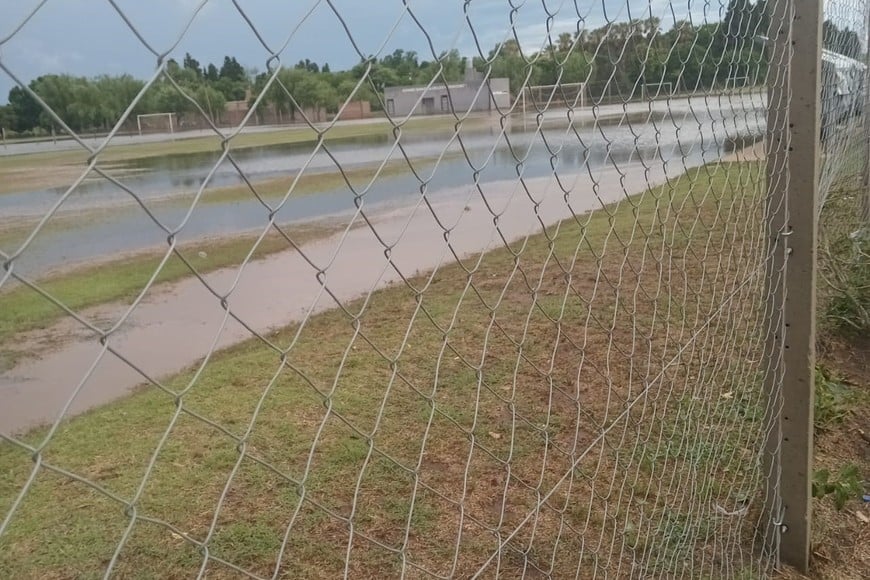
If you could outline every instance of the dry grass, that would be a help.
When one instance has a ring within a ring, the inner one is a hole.
[[[759,296],[763,288],[760,164],[730,164],[700,168],[668,186],[554,227],[543,234],[380,292],[271,335],[286,356],[255,340],[214,356],[193,384],[194,370],[168,381],[166,391],[153,387],[63,424],[38,454],[10,442],[0,447],[0,514],[7,514],[35,468],[36,476],[0,539],[0,576],[20,578],[94,577],[102,574],[120,545],[113,568],[119,577],[189,577],[205,566],[209,577],[237,577],[241,570],[259,576],[334,578],[348,570],[352,577],[470,576],[495,554],[483,577],[647,576],[719,577],[737,571],[748,577],[764,569],[752,547],[760,483],[756,460],[763,425],[756,359],[763,347]],[[714,506],[730,510],[748,503],[747,516],[718,516]],[[38,429],[22,439],[38,447],[47,431]]]

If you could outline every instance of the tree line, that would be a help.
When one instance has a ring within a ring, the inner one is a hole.
[[[175,87],[175,83],[206,111],[216,117],[224,109],[227,101],[245,98],[250,82],[250,75],[234,57],[226,56],[220,68],[213,64],[202,66],[190,54],[186,54],[182,64],[174,60],[168,61],[165,76],[157,80],[134,105],[131,115],[165,112],[185,113],[195,111],[197,106]],[[113,126],[146,85],[145,81],[135,78],[128,74],[116,76],[106,75],[90,78],[61,74],[50,74],[38,77],[29,83],[28,88],[36,94],[73,130],[107,129]],[[9,91],[8,105],[0,107],[0,125],[19,133],[47,131],[56,125],[54,119],[23,88],[15,86]]]
[[[226,56],[220,68],[214,64],[201,65],[191,54],[186,54],[181,62],[168,60],[165,73],[154,82],[134,105],[129,118],[135,119],[135,115],[170,112],[197,114],[199,108],[218,123],[228,101],[247,101],[252,104],[264,90],[263,103],[289,120],[296,120],[298,108],[322,110],[332,114],[353,94],[355,99],[369,101],[375,110],[381,109],[379,94],[385,87],[428,82],[441,70],[448,83],[461,79],[467,62],[455,49],[429,61],[421,59],[412,51],[397,50],[377,61],[361,63],[347,71],[332,71],[327,62],[322,65],[306,59],[289,68],[281,68],[269,84],[272,74],[245,69],[234,57]],[[145,87],[146,82],[128,75],[110,76],[106,75],[90,78],[61,74],[48,74],[35,79],[27,85],[73,130],[109,130]],[[0,107],[0,127],[21,134],[46,132],[56,127],[56,121],[22,87],[13,87],[9,92],[7,105]]]
[[[540,51],[524,51],[514,39],[495,45],[485,58],[477,57],[470,63],[475,70],[491,78],[508,77],[515,97],[523,86],[586,83],[588,97],[594,100],[606,93],[627,99],[658,89],[671,92],[706,91],[729,86],[751,86],[764,82],[767,70],[765,37],[769,28],[766,0],[730,0],[722,21],[697,25],[681,20],[665,31],[659,19],[651,18],[614,23],[597,29],[561,34]],[[273,73],[245,69],[234,57],[226,56],[220,66],[210,63],[204,66],[188,53],[180,63],[170,59],[165,72],[134,105],[131,115],[166,112],[195,113],[198,107],[218,123],[228,101],[259,101],[275,113],[279,120],[297,120],[299,109],[333,113],[349,98],[368,101],[374,110],[382,109],[382,92],[387,87],[461,81],[470,62],[454,49],[427,60],[414,51],[397,50],[378,59],[370,58],[342,72],[306,59]],[[43,75],[28,84],[73,130],[106,129],[112,126],[146,84],[128,75],[88,78],[65,75]],[[50,130],[55,122],[20,86],[9,91],[9,104],[0,108],[0,126],[22,133]],[[825,40],[831,49],[855,56],[863,52],[856,33],[825,22]]]

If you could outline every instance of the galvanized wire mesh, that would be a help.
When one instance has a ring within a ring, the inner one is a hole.
[[[286,24],[279,39],[262,32],[278,7],[261,13],[239,2],[192,2],[173,39],[157,43],[122,2],[105,3],[156,67],[143,86],[110,116],[105,135],[79,107],[61,107],[47,83],[33,84],[6,56],[54,5],[38,1],[0,39],[0,68],[38,108],[44,124],[69,140],[29,146],[63,186],[44,206],[18,197],[6,205],[24,232],[3,241],[0,301],[21,306],[24,295],[54,310],[26,330],[7,330],[3,346],[16,356],[2,375],[0,571],[11,577],[115,575],[293,577],[756,577],[772,572],[777,548],[766,540],[778,491],[761,461],[781,404],[782,353],[767,350],[770,336],[784,331],[776,280],[783,275],[768,236],[785,230],[768,219],[786,200],[769,198],[767,175],[787,179],[787,161],[768,159],[762,139],[769,119],[786,123],[790,97],[767,103],[767,88],[786,86],[789,57],[770,63],[764,39],[789,22],[771,20],[763,3],[460,2],[435,9],[428,2],[393,2],[372,47],[360,40],[360,3],[315,0]],[[226,128],[209,87],[188,84],[176,62],[191,36],[208,33],[207,10],[219,10],[256,44],[264,67],[239,121]],[[70,256],[104,263],[77,292],[96,296],[106,268],[120,272],[119,251],[138,251],[159,239],[137,289],[106,304],[80,299],[51,272]],[[325,90],[317,97],[293,63],[299,34],[337,39],[357,64],[340,98]],[[402,91],[384,82],[385,57],[409,36],[426,48],[417,89]],[[174,138],[195,125],[215,138],[195,145],[201,160],[182,186],[146,182],[185,151]],[[124,136],[155,92],[179,115],[172,134]],[[299,140],[303,128],[307,139],[258,168],[249,153],[253,135],[267,134],[276,147]],[[239,249],[203,236],[248,227],[239,255],[215,271],[207,260]],[[166,142],[166,166],[129,163],[148,143]],[[383,119],[354,125],[342,118],[365,98]],[[380,128],[375,141],[341,141],[367,123]],[[468,53],[466,80],[456,81],[454,48]],[[49,154],[79,151],[78,165],[56,164]],[[434,13],[450,10],[456,27],[445,31]],[[429,125],[415,120],[423,112],[444,113]],[[297,126],[254,127],[265,118]]]
[[[867,228],[870,223],[870,200],[867,177],[870,158],[870,141],[864,110],[867,99],[867,40],[868,13],[866,3],[833,0],[826,3],[823,33],[824,54],[822,72],[825,89],[822,93],[822,131],[821,138],[822,166],[819,215],[820,225],[820,274],[821,318],[827,329],[836,328],[861,334],[870,330],[870,280],[866,273],[870,267],[870,239]]]

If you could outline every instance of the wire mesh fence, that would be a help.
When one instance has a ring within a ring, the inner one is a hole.
[[[866,40],[859,34],[866,29],[868,13],[865,5],[857,2],[831,1],[825,5],[822,72],[825,89],[822,93],[822,173],[820,187],[820,285],[819,290],[822,303],[822,319],[829,326],[859,333],[870,331],[870,249],[867,227],[870,222],[870,198],[868,194],[868,138],[863,113],[867,97],[866,74]]]
[[[766,577],[776,568],[779,484],[763,455],[778,452],[784,354],[770,342],[784,332],[782,280],[781,210],[790,164],[764,136],[789,122],[789,52],[775,56],[768,39],[791,26],[793,4],[611,2],[346,2],[319,0],[288,8],[208,0],[147,8],[162,13],[155,25],[140,6],[114,1],[93,4],[93,25],[119,29],[131,51],[153,67],[148,78],[34,75],[14,56],[37,39],[44,44],[58,5],[43,1],[21,8],[0,32],[0,69],[12,85],[4,125],[0,299],[0,575],[7,577],[663,577]],[[862,172],[867,4],[831,1],[826,12],[820,212],[861,198],[837,185]],[[259,74],[227,56],[222,67],[201,65],[186,50],[228,25],[262,64]],[[330,38],[347,70],[299,59],[304,38]]]

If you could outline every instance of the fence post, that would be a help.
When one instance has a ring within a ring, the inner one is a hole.
[[[821,42],[822,42],[822,0],[794,0],[794,7],[791,39],[792,57],[789,61],[789,117],[790,137],[786,215],[787,252],[785,278],[784,324],[785,327],[783,397],[781,420],[781,477],[780,486],[783,508],[783,523],[780,548],[781,559],[804,573],[808,570],[811,538],[811,485],[813,469],[813,412],[814,408],[816,255],[817,249],[819,167]]]

